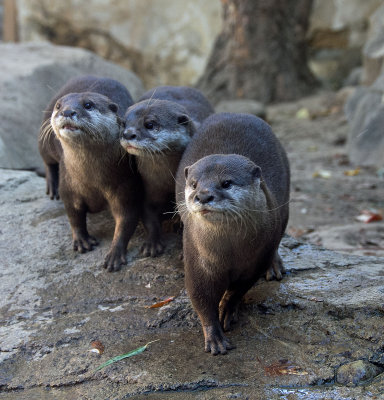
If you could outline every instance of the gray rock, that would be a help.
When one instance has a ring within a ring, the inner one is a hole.
[[[384,105],[383,101],[384,91],[382,88],[384,80],[384,74],[370,87],[359,87],[348,100],[345,107],[345,112],[348,119],[350,128],[348,136],[348,152],[350,160],[353,164],[363,166],[375,166],[380,167],[384,166]]]
[[[358,360],[353,362],[342,365],[338,370],[336,379],[339,384],[347,385],[351,384],[355,385],[362,384],[372,379],[381,373],[382,369],[371,363],[367,361],[363,360]]]
[[[254,100],[244,99],[239,100],[225,100],[218,103],[215,107],[216,112],[225,112],[242,113],[246,113],[251,114],[264,119],[266,118],[266,108],[264,104],[260,102]]]
[[[0,51],[2,55],[0,59],[0,121],[0,168],[6,168],[36,170],[43,170],[43,164],[37,149],[37,137],[42,117],[42,113],[51,98],[55,93],[69,78],[84,74],[91,74],[108,77],[118,80],[128,88],[134,98],[138,98],[143,93],[143,87],[139,79],[132,73],[97,56],[91,52],[82,49],[44,44],[0,44]]]
[[[364,62],[363,80],[365,84],[371,84],[377,77],[380,72],[384,73],[384,4],[382,4],[370,18],[370,26],[366,42],[363,48]]]

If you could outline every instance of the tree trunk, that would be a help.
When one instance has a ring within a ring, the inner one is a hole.
[[[266,103],[296,99],[310,92],[316,85],[316,80],[311,73],[307,65],[306,44],[305,39],[312,4],[312,0],[221,0],[223,8],[223,29],[217,38],[204,73],[197,85],[214,104],[223,99],[229,100],[238,98],[253,99]]]

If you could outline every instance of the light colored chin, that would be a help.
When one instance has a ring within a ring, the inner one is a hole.
[[[59,129],[59,136],[64,139],[72,140],[80,135],[81,135],[82,131],[79,129],[73,130],[63,129]]]
[[[124,147],[126,151],[130,154],[138,156],[143,156],[143,152],[140,149],[132,147]]]

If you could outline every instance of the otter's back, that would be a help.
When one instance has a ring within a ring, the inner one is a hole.
[[[150,99],[166,100],[175,102],[185,107],[192,119],[198,122],[201,122],[215,111],[209,102],[199,90],[185,86],[160,86],[150,90],[143,94],[139,101]]]

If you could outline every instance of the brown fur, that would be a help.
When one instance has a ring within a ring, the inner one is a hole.
[[[128,92],[119,82],[106,79],[87,76],[70,81],[51,102],[48,107],[51,111],[50,119],[46,119],[43,123],[39,139],[39,148],[46,165],[47,177],[47,192],[51,198],[58,198],[58,193],[64,203],[72,231],[74,250],[81,253],[92,250],[98,241],[88,233],[85,214],[97,212],[109,207],[115,220],[115,231],[111,247],[103,266],[110,271],[117,271],[126,261],[126,250],[128,242],[136,227],[139,219],[142,188],[133,160],[122,151],[119,141],[120,127],[119,106],[123,107],[133,102]],[[108,93],[114,100],[101,93]]]
[[[161,221],[164,217],[164,213],[172,214],[175,205],[174,180],[178,165],[184,150],[196,129],[204,119],[214,111],[212,107],[202,94],[196,89],[185,87],[162,86],[151,90],[143,95],[139,102],[130,107],[127,111],[125,117],[125,128],[122,135],[121,144],[127,152],[134,155],[137,161],[139,172],[144,184],[145,194],[143,217],[143,223],[147,233],[147,239],[142,248],[142,253],[146,256],[156,256],[162,253],[164,249],[164,244],[162,238]]]
[[[267,270],[275,270],[281,274],[282,263],[277,251],[288,220],[289,182],[289,165],[284,151],[266,123],[255,117],[243,114],[216,114],[206,120],[189,145],[182,158],[177,175],[177,204],[184,226],[183,243],[186,289],[202,323],[205,339],[205,350],[214,354],[224,354],[233,347],[223,333],[237,318],[237,307],[242,297]]]

